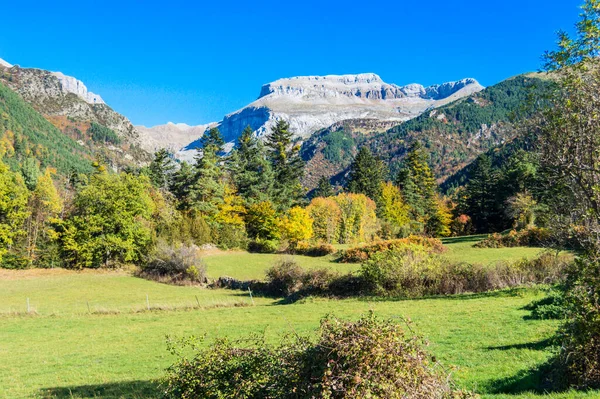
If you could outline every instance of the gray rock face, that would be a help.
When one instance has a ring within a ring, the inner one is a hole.
[[[147,151],[154,152],[161,148],[165,148],[175,152],[188,145],[196,140],[203,135],[206,130],[217,124],[212,124],[196,126],[191,126],[181,123],[177,124],[170,122],[169,123],[152,127],[136,126],[136,129],[139,133],[141,147]]]
[[[264,136],[278,120],[286,120],[297,137],[304,139],[316,131],[346,120],[374,120],[390,123],[398,123],[415,117],[426,111],[484,89],[475,79],[467,79],[426,87],[419,84],[412,84],[401,86],[385,83],[378,75],[371,73],[353,75],[306,76],[281,79],[262,86],[258,99],[240,110],[226,115],[222,121],[216,124],[226,141],[234,141],[246,126],[250,126],[258,137]],[[197,147],[198,141],[194,140],[178,153],[183,157],[189,158],[185,153]]]
[[[61,73],[32,68],[22,68],[16,65],[12,66],[5,62],[0,65],[0,70],[5,70],[1,81],[17,93],[43,115],[50,116],[65,116],[82,121],[96,122],[113,130],[127,143],[141,146],[138,132],[127,118],[116,112],[103,102],[101,97],[87,90],[85,84],[75,78],[67,76]]]

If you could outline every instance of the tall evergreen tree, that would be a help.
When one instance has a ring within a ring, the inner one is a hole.
[[[299,155],[300,147],[292,143],[292,134],[289,130],[289,124],[281,119],[271,130],[271,133],[267,136],[266,145],[268,149],[268,155],[274,173],[273,200],[278,210],[286,210],[300,201],[304,194],[304,190],[300,181],[304,171],[304,162]]]
[[[404,166],[398,174],[396,181],[397,186],[401,189],[403,197],[411,209],[411,219],[418,222],[423,226],[427,224],[428,219],[436,214],[437,210],[437,184],[428,163],[428,158],[427,154],[419,142],[415,142],[411,147],[404,161]]]
[[[215,216],[218,211],[219,205],[223,203],[225,194],[224,173],[218,152],[222,151],[224,142],[217,128],[213,128],[201,139],[202,148],[196,156],[194,182],[191,188],[192,207],[196,210],[209,217]]]
[[[185,211],[191,209],[192,201],[191,194],[195,178],[194,170],[190,164],[184,161],[180,165],[180,169],[174,172],[170,183],[169,190],[173,195],[177,201],[177,209]]]
[[[349,192],[363,194],[375,201],[379,201],[382,186],[386,173],[386,169],[384,163],[378,158],[374,156],[368,147],[362,146],[351,165],[350,170],[350,174],[347,188]]]
[[[236,147],[227,160],[227,167],[231,175],[231,179],[239,194],[244,200],[248,204],[270,200],[273,188],[273,172],[270,164],[266,157],[265,147],[259,139],[254,136],[252,129],[248,126],[237,140]]]
[[[156,187],[164,190],[168,189],[171,180],[175,171],[176,166],[169,151],[163,148],[156,152],[155,152],[153,161],[149,164],[149,176],[152,183]]]
[[[331,184],[329,179],[325,176],[321,176],[319,179],[318,184],[316,188],[313,193],[313,198],[321,197],[325,198],[334,196],[335,195],[334,190]]]
[[[492,167],[491,160],[487,155],[483,154],[477,159],[465,192],[467,212],[472,219],[475,227],[478,232],[491,232],[498,224],[498,219],[501,214],[498,209],[498,203],[496,200],[496,196],[498,184],[498,174]]]

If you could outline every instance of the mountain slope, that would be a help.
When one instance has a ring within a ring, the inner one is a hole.
[[[194,140],[190,140],[177,155],[183,158],[189,158],[189,153],[195,150],[199,139],[207,128],[218,127],[225,140],[229,142],[234,141],[247,126],[251,127],[257,136],[264,136],[279,119],[289,122],[291,130],[297,138],[305,139],[315,132],[319,130],[343,121],[360,119],[368,123],[386,122],[388,127],[418,116],[427,109],[435,108],[483,89],[474,79],[469,79],[426,87],[416,84],[401,86],[385,83],[378,75],[370,74],[346,75],[308,76],[281,79],[263,86],[257,100],[245,107],[224,117],[222,121],[194,127],[185,127],[175,134],[180,137],[184,138],[184,134],[197,134]],[[151,142],[159,142],[172,134],[174,128],[172,124],[149,128],[137,127]]]
[[[53,72],[32,68],[22,68],[18,66],[13,66],[4,61],[0,66],[0,81],[19,95],[36,110],[64,133],[75,140],[83,141],[93,152],[98,153],[114,166],[145,163],[149,158],[148,152],[140,148],[140,142],[139,133],[127,118],[119,114],[106,105],[100,96],[87,90],[86,86],[81,81],[58,72]],[[100,126],[111,131],[101,137],[116,136],[119,139],[107,140],[92,140],[99,137],[94,131],[94,126]]]
[[[523,75],[505,81],[464,98],[425,113],[388,130],[377,128],[371,130],[371,134],[365,135],[365,129],[357,129],[357,121],[346,121],[341,125],[335,125],[316,134],[304,143],[302,152],[307,164],[307,171],[304,184],[310,188],[314,188],[319,177],[324,175],[332,178],[334,182],[343,180],[357,148],[362,145],[367,145],[390,166],[391,177],[396,174],[407,150],[415,140],[421,141],[431,154],[431,165],[437,178],[442,181],[469,163],[478,155],[496,146],[512,140],[517,135],[512,122],[528,115],[528,110],[525,106],[531,96],[535,97],[549,88],[550,82],[535,77]],[[355,144],[353,146],[343,145],[351,141]]]
[[[74,170],[78,172],[87,172],[91,170],[91,153],[83,146],[61,132],[14,92],[0,82],[0,155],[13,169],[17,169],[22,162],[28,158],[33,158],[37,160],[42,170],[47,166],[56,168],[58,173],[65,176]]]

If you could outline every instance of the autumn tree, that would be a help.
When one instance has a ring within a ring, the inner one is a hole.
[[[18,174],[11,172],[5,164],[0,159],[0,262],[12,246],[16,239],[24,234],[23,224],[28,216],[27,204],[29,193],[22,177]]]
[[[342,193],[333,198],[340,208],[340,221],[339,225],[340,235],[340,243],[366,242],[372,241],[377,229],[376,206],[375,202],[363,194]]]
[[[296,206],[287,211],[285,215],[281,218],[280,225],[281,236],[289,242],[291,249],[295,249],[299,242],[311,239],[313,235],[313,220],[306,209]]]
[[[341,215],[341,211],[338,204],[334,198],[330,197],[314,197],[306,209],[313,220],[314,237],[316,241],[333,244],[338,242]]]
[[[388,224],[391,230],[390,235],[395,236],[402,235],[403,230],[408,230],[410,223],[410,207],[406,203],[399,188],[390,182],[386,182],[381,184],[380,194],[377,211],[379,217]]]

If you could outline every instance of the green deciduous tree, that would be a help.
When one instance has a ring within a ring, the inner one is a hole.
[[[111,174],[102,171],[91,176],[89,184],[80,189],[74,199],[72,212],[67,219],[56,224],[53,235],[60,243],[64,261],[68,266],[77,268],[109,266],[116,263],[129,262],[135,263],[141,261],[147,252],[151,242],[153,227],[154,204],[150,195],[151,185],[148,177],[125,174]]]

